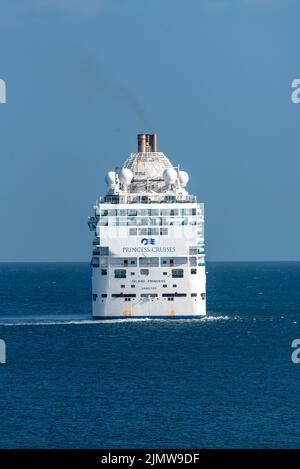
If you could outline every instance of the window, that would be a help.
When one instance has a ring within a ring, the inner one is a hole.
[[[157,226],[161,224],[160,222],[160,218],[150,218],[149,221],[149,225],[153,226]]]
[[[148,228],[148,234],[149,236],[158,235],[159,233],[159,232],[158,228]]]
[[[158,267],[159,265],[159,258],[157,257],[141,257],[143,258],[139,258],[139,263],[140,267]]]
[[[140,209],[138,210],[137,211],[137,216],[139,216],[144,217],[148,215],[148,209]]]
[[[175,292],[177,293],[164,293],[163,292],[162,297],[174,298],[175,297],[185,297],[188,295],[185,293],[179,293]]]
[[[172,269],[172,278],[183,278],[184,274],[183,276],[183,269]]]
[[[127,218],[127,225],[131,226],[133,225],[134,227],[137,223],[137,222],[136,218]]]
[[[139,218],[138,221],[138,225],[141,226],[148,226],[149,224],[149,218]]]
[[[131,277],[132,276],[135,275],[135,272],[130,272]]]
[[[163,236],[167,236],[168,234],[168,228],[160,228],[160,235]]]
[[[127,211],[127,215],[130,216],[137,216],[137,210],[129,209]]]
[[[117,215],[117,210],[115,209],[110,209],[106,212],[108,212],[108,216],[111,217],[113,217]]]
[[[170,216],[178,216],[179,212],[179,210],[177,209],[171,209],[170,212]]]
[[[97,294],[93,293],[92,297],[94,302],[95,300],[96,302],[98,295]]]
[[[176,288],[177,286],[177,284],[173,284],[173,288]]]
[[[123,284],[122,283],[121,288],[125,288],[125,285]]]
[[[102,269],[101,271],[101,275],[107,275],[107,269]]]
[[[100,257],[99,260],[101,269],[102,268],[107,268],[108,266],[108,259],[110,258],[106,257]]]
[[[179,210],[177,209],[162,209],[161,211],[161,215],[164,216],[178,216],[179,214]]]
[[[129,265],[129,261],[131,267],[135,267],[137,263],[137,258],[131,258],[115,257],[111,257],[110,260],[110,265],[115,268],[120,267],[126,267]]]
[[[189,255],[197,255],[198,253],[198,248],[196,247],[190,247],[189,250]]]
[[[191,274],[197,274],[197,269],[191,269]]]
[[[109,254],[109,249],[110,248],[101,246],[100,249],[100,256],[108,256]]]
[[[102,294],[101,297],[103,298],[107,298],[107,294]]]
[[[164,266],[176,267],[179,266],[186,265],[188,261],[188,258],[186,257],[178,257],[174,258],[166,257],[161,257],[161,265]]]
[[[191,293],[191,297],[197,297],[197,293]]]
[[[159,234],[159,229],[157,228],[140,228],[139,231],[139,235],[142,236],[158,236]]]
[[[179,266],[186,265],[188,262],[188,258],[186,257],[176,257],[174,260],[174,266]]]
[[[119,297],[127,298],[131,298],[136,297],[136,294],[125,294],[122,292],[123,293],[113,294],[111,295],[113,299],[114,298],[121,298]]]
[[[133,284],[132,283],[131,288],[135,288],[135,285]]]
[[[111,220],[111,223],[110,224],[114,226],[126,226],[127,224],[126,218],[116,218],[115,220]]]
[[[117,278],[126,278],[126,270],[124,269],[115,269],[114,272],[114,277]]]
[[[163,275],[167,275],[167,272],[163,272]]]
[[[192,216],[196,215],[197,210],[195,209],[197,208],[184,208],[186,209],[181,209],[181,214],[183,215]]]
[[[137,228],[129,228],[129,235],[132,236],[136,236],[137,234]]]
[[[190,266],[197,266],[197,258],[195,257],[190,257]]]
[[[93,267],[99,267],[99,259],[98,257],[94,257],[93,256],[92,261],[91,263]]]
[[[174,301],[174,298],[168,297],[168,301]]]
[[[201,293],[201,297],[203,301],[204,300],[206,296],[205,293]]]
[[[148,213],[149,213],[150,216],[159,216],[159,209],[149,209]]]
[[[164,216],[168,216],[170,212],[169,209],[162,209],[161,211],[161,215]]]
[[[149,269],[140,269],[140,274],[143,275],[149,275]]]
[[[163,284],[163,287],[166,288],[168,286],[165,284]]]

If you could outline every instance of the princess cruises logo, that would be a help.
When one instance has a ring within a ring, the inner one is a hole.
[[[155,245],[155,239],[153,238],[144,238],[142,239],[141,240],[141,244],[146,245]]]

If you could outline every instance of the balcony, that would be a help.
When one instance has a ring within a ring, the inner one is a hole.
[[[125,195],[107,195],[99,198],[99,203],[122,204],[130,204],[141,203],[145,204],[158,203],[193,203],[197,202],[196,196],[192,195],[157,195],[137,195],[135,194]]]

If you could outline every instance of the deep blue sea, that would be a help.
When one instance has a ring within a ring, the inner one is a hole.
[[[0,338],[7,342],[7,363],[0,366],[0,382],[1,386],[0,415],[1,421],[0,448],[177,448],[300,448],[300,366],[291,362],[291,340],[300,337],[300,263],[209,263],[207,279],[208,317],[203,320],[134,320],[95,322],[90,321],[91,306],[90,269],[87,263],[0,264]]]

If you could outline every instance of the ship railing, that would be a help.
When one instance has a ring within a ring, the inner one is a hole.
[[[99,197],[99,203],[124,204],[130,204],[141,203],[145,204],[158,203],[188,203],[197,202],[196,196],[192,195],[185,195],[179,196],[181,195],[171,196],[155,196],[151,195],[147,196],[143,195],[142,196],[134,195],[130,196],[126,195],[107,195]]]

